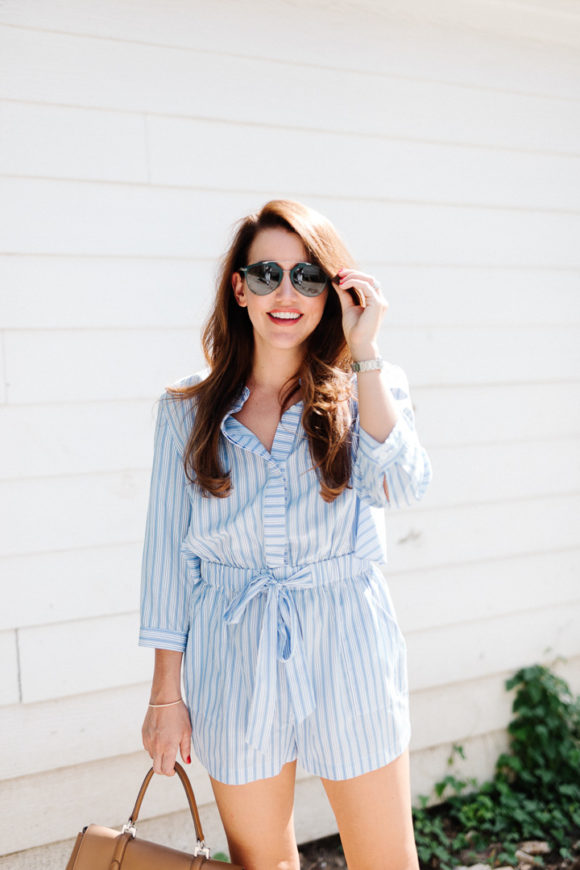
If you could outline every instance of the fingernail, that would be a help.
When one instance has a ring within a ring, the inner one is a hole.
[[[187,762],[188,764],[191,763],[191,758],[189,755],[187,758]]]

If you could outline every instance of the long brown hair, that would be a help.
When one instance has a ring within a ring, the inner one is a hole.
[[[200,486],[203,496],[227,497],[231,488],[230,474],[221,467],[218,452],[221,421],[242,390],[252,371],[254,343],[253,328],[246,309],[236,304],[231,281],[232,275],[247,263],[250,246],[259,231],[265,228],[280,227],[297,234],[304,244],[309,262],[319,264],[329,276],[335,276],[341,266],[354,268],[355,262],[332,223],[320,213],[297,201],[280,199],[267,202],[260,211],[238,220],[231,246],[219,261],[214,306],[204,324],[201,341],[210,373],[200,382],[194,385],[166,388],[169,394],[183,400],[195,397],[196,402],[194,423],[184,452],[184,467],[187,480]],[[352,395],[350,364],[352,360],[342,329],[342,309],[336,292],[330,285],[322,318],[307,340],[305,356],[297,372],[288,379],[280,390],[281,414],[292,394],[301,386],[303,401],[302,425],[308,438],[310,454],[321,485],[320,493],[325,502],[332,502],[349,484],[351,469],[350,451],[351,419],[348,400]]]

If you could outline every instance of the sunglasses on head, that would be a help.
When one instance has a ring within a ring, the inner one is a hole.
[[[272,292],[281,284],[284,272],[289,271],[291,282],[295,289],[305,296],[310,297],[315,297],[321,294],[329,281],[329,277],[320,266],[303,262],[295,264],[290,270],[285,270],[277,263],[273,261],[260,261],[237,270],[245,277],[249,290],[258,295],[266,295]]]

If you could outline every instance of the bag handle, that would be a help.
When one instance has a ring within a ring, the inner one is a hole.
[[[186,793],[196,833],[197,843],[193,853],[195,855],[204,854],[206,858],[210,858],[210,851],[204,842],[202,826],[193,790],[189,779],[185,770],[179,762],[176,760],[174,768],[180,779]],[[136,836],[136,824],[143,799],[148,786],[154,774],[154,770],[152,766],[147,773],[142,783],[132,812],[127,823],[123,826],[122,833],[130,833],[132,837]]]

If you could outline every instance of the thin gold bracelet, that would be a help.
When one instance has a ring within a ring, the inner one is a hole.
[[[181,702],[183,699],[181,698],[176,701],[165,704],[150,704],[147,706],[155,708],[166,707],[174,705]]]

